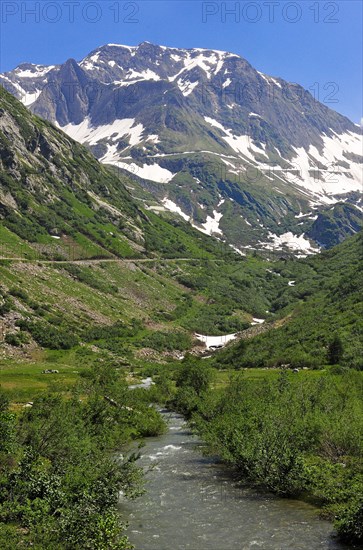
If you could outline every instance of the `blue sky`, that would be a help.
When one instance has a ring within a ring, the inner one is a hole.
[[[208,2],[196,0],[172,1],[144,0],[135,2],[112,0],[48,0],[34,1],[0,0],[1,16],[1,37],[0,72],[9,70],[25,61],[42,64],[59,64],[72,57],[78,60],[100,45],[107,43],[135,45],[145,40],[164,45],[187,48],[198,47],[231,51],[244,57],[258,70],[299,83],[312,92],[319,100],[358,123],[362,116],[362,4],[361,0],[327,1],[304,0],[293,2],[286,0],[262,0],[235,2]]]

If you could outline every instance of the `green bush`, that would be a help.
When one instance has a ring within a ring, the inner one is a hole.
[[[40,346],[51,349],[69,349],[77,345],[79,341],[76,335],[68,329],[60,327],[55,327],[51,325],[42,323],[23,320],[23,321],[18,322],[18,326],[24,330],[26,330],[31,334],[33,338]]]
[[[141,344],[145,347],[149,347],[160,352],[165,351],[170,351],[177,350],[182,351],[190,349],[192,341],[191,342],[191,337],[188,333],[180,332],[168,332],[156,331],[147,336],[142,340]]]
[[[9,294],[10,294],[15,297],[19,298],[25,302],[26,302],[30,299],[29,298],[27,294],[23,289],[14,287],[9,290]]]
[[[108,340],[112,339],[119,338],[131,337],[137,335],[139,331],[143,328],[142,322],[137,319],[132,319],[130,323],[127,324],[121,321],[116,322],[114,325],[106,326],[102,326],[98,325],[88,329],[83,333],[83,339],[88,342],[100,340]]]
[[[10,312],[12,308],[13,304],[12,299],[11,301],[10,297],[5,294],[5,296],[2,292],[0,295],[1,302],[0,300],[0,315],[4,315]]]
[[[363,541],[363,497],[361,499],[343,510],[338,516],[335,524],[337,531],[341,538],[349,542],[353,542],[354,543]]]
[[[205,364],[205,362],[200,358],[188,355],[182,360],[180,369],[177,373],[176,382],[176,387],[187,388],[192,388],[197,396],[199,397],[207,391],[213,379],[213,370]]]
[[[29,342],[29,338],[26,332],[20,331],[16,333],[10,333],[6,334],[5,338],[5,342],[9,345],[17,347],[19,347],[23,344]]]

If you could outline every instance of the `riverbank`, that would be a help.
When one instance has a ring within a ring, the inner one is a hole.
[[[53,391],[46,391],[15,412],[7,392],[0,389],[0,550],[30,548],[85,548],[129,550],[130,546],[125,533],[125,525],[117,510],[118,496],[122,492],[128,498],[133,498],[143,493],[143,474],[137,463],[137,453],[129,453],[128,448],[135,441],[145,437],[162,433],[166,426],[156,409],[150,406],[149,393],[142,389],[129,390],[125,372],[120,371],[117,363],[104,358],[88,368],[84,368],[82,377],[70,392],[62,393],[54,383]],[[114,460],[121,447],[124,456]]]
[[[193,550],[250,549],[277,550],[294,548],[298,550],[315,549],[342,550],[348,548],[335,539],[331,523],[319,519],[317,508],[296,499],[282,499],[270,494],[262,493],[237,481],[230,468],[224,466],[214,456],[204,456],[202,452],[204,446],[200,439],[192,432],[181,415],[163,410],[163,417],[167,420],[168,430],[164,435],[146,439],[139,464],[147,471],[146,494],[131,503],[122,502],[120,506],[129,523],[128,536],[138,550]]]
[[[240,478],[282,497],[309,499],[320,504],[324,517],[332,519],[341,539],[359,545],[363,537],[362,514],[363,475],[362,464],[363,434],[363,412],[362,408],[363,382],[363,373],[352,370],[338,374],[332,369],[313,376],[317,371],[296,373],[284,371],[262,371],[272,376],[249,377],[245,371],[235,372],[223,386],[215,382],[216,372],[204,361],[189,357],[184,361],[176,375],[176,389],[169,401],[173,408],[188,418],[201,439],[206,443],[209,452],[216,455],[239,472]]]

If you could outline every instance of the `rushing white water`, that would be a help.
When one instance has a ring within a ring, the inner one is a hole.
[[[215,459],[203,456],[200,450],[202,443],[190,432],[181,416],[164,411],[164,416],[168,418],[169,428],[167,433],[159,437],[147,439],[142,450],[141,464],[147,471],[147,493],[132,503],[120,502],[123,517],[127,517],[129,524],[128,535],[137,550],[243,550],[251,549],[272,550],[341,550],[346,547],[334,540],[331,523],[318,519],[317,510],[309,504],[299,501],[279,498],[259,492],[237,482],[229,470]]]

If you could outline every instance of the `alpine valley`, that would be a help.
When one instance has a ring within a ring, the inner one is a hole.
[[[131,550],[134,541],[138,548],[168,548],[171,536],[175,537],[175,548],[201,548],[200,541],[216,539],[213,548],[222,548],[227,534],[232,548],[241,548],[241,535],[250,548],[257,542],[264,548],[347,548],[332,536],[333,525],[318,520],[312,504],[268,496],[265,491],[318,503],[325,517],[334,521],[338,537],[352,545],[362,543],[362,349],[362,230],[330,249],[306,258],[287,257],[281,250],[275,258],[248,248],[243,257],[223,242],[199,231],[175,211],[179,192],[193,199],[178,204],[183,213],[197,200],[209,217],[192,223],[205,231],[221,226],[238,208],[255,228],[253,214],[265,225],[281,209],[275,231],[289,232],[281,213],[289,207],[291,223],[302,223],[308,200],[295,185],[287,182],[285,195],[274,194],[260,181],[244,191],[244,182],[232,187],[213,172],[205,179],[208,155],[182,155],[168,157],[131,157],[149,146],[160,152],[162,132],[180,143],[188,129],[171,132],[164,123],[153,135],[134,116],[114,122],[109,135],[93,143],[109,154],[124,139],[119,163],[160,174],[177,174],[166,184],[102,165],[87,148],[52,124],[36,115],[4,88],[0,92],[0,548]],[[166,424],[154,403],[182,413],[200,437],[205,451],[232,466],[239,479],[259,488],[228,493],[236,484],[218,474],[220,464],[198,454],[195,437],[185,430],[180,417],[174,425]],[[185,122],[216,150],[216,158],[238,157],[223,137],[223,131],[204,120],[201,115],[190,116],[185,108],[177,126]],[[359,212],[349,201],[323,207],[318,225],[329,235],[346,234],[347,209]],[[124,501],[141,495],[146,478],[149,483],[139,509]],[[139,451],[148,462],[145,476],[137,461]],[[189,98],[176,89],[171,93],[182,102]],[[86,74],[73,62],[66,64],[80,75]],[[222,486],[226,498],[215,498]],[[154,435],[143,448],[140,440]],[[181,110],[168,106],[177,118]],[[197,528],[185,529],[186,520]],[[166,526],[153,518],[166,518]],[[355,136],[353,126],[345,135]],[[155,490],[155,503],[148,503]]]
[[[23,65],[1,76],[0,93],[0,549],[105,550],[208,548],[324,548],[334,550],[359,547],[363,540],[363,355],[361,187],[362,156],[360,128],[320,103],[301,87],[257,72],[242,58],[222,51],[180,50],[144,43],[136,47],[108,45],[94,51],[79,63],[70,59],[62,66]]]
[[[137,46],[106,45],[96,49],[79,62],[70,59],[60,66],[45,66],[23,63],[13,70],[0,75],[0,83],[34,113],[57,125],[71,137],[85,145],[102,163],[112,165],[118,172],[131,174],[132,182],[128,190],[143,208],[160,213],[170,211],[188,221],[196,228],[225,242],[241,254],[247,249],[272,250],[303,256],[337,244],[361,228],[363,151],[361,128],[320,102],[302,86],[260,73],[240,56],[228,52],[198,49],[175,49],[144,42]]]

